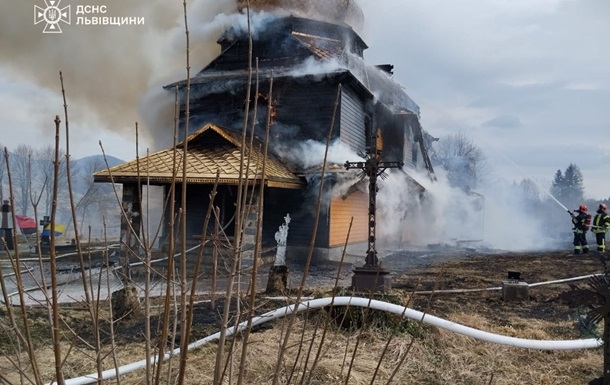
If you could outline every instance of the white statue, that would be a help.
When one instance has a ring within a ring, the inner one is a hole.
[[[286,241],[289,227],[288,226],[291,219],[288,213],[284,218],[285,222],[280,226],[278,230],[275,234],[275,238],[277,245],[276,257],[274,265],[277,266],[285,266]]]
[[[132,222],[133,224],[133,219],[139,216],[139,213],[133,210],[133,204],[131,203],[129,203],[127,207],[127,209],[125,213],[127,218],[131,224]]]

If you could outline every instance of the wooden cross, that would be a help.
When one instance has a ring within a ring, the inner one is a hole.
[[[382,175],[387,168],[402,168],[403,162],[380,161],[379,156],[369,154],[365,162],[351,162],[347,161],[344,165],[347,170],[357,168],[363,170],[365,175],[369,178],[369,195],[368,218],[368,246],[366,260],[366,266],[372,266],[377,267],[379,263],[375,244],[376,240],[376,197],[378,190],[377,181],[378,177]]]
[[[378,190],[377,180],[379,176],[383,176],[386,169],[391,168],[402,168],[404,162],[394,161],[381,161],[381,154],[383,147],[383,142],[381,138],[381,131],[378,129],[373,145],[368,148],[365,161],[354,162],[346,161],[344,166],[347,170],[354,169],[359,169],[363,172],[362,177],[369,177],[369,183],[368,228],[368,246],[365,261],[365,265],[361,268],[355,268],[355,276],[352,281],[353,285],[356,289],[373,290],[382,290],[389,289],[390,284],[387,275],[389,273],[381,269],[375,245],[376,241],[376,197]],[[383,276],[382,280],[379,276]]]

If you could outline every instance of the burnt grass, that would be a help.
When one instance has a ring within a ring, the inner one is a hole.
[[[563,250],[554,252],[483,254],[471,252],[413,263],[407,255],[395,254],[384,260],[385,266],[392,271],[393,287],[390,293],[374,295],[374,298],[404,305],[442,318],[449,314],[460,312],[477,314],[495,325],[511,326],[517,328],[532,320],[553,321],[578,319],[583,310],[566,300],[566,293],[573,291],[572,287],[587,288],[587,281],[536,286],[529,289],[529,298],[525,300],[506,302],[502,299],[501,290],[492,290],[446,294],[445,290],[500,288],[510,270],[521,273],[521,280],[530,284],[600,273],[604,273],[603,256],[595,252],[584,255],[574,256]],[[217,298],[214,309],[206,296],[195,298],[193,325],[188,342],[192,342],[221,330],[224,301]],[[350,313],[346,323],[343,313],[335,310],[333,314],[338,327],[348,329],[361,326],[365,323],[388,327],[399,333],[404,332],[413,334],[413,325],[373,311],[376,316]],[[78,338],[72,337],[76,346],[94,342],[95,331],[88,310],[73,306],[61,308],[63,322],[77,334]],[[114,325],[115,342],[119,345],[145,341],[145,322],[142,316],[118,320]],[[51,331],[48,325],[48,309],[32,308],[27,312],[37,344],[51,344]],[[328,286],[309,288],[304,291],[303,296],[322,296],[358,294],[346,287],[333,290],[334,272],[329,269],[320,268],[314,270],[329,277],[321,277],[320,282],[329,282]],[[156,345],[162,329],[163,300],[155,298],[152,302],[150,325],[153,341]],[[591,337],[591,330],[563,327],[557,326],[547,330],[555,339],[568,339],[582,337]],[[287,305],[287,300],[270,300],[262,292],[257,300],[256,315]],[[239,316],[235,298],[231,302],[229,326],[245,320],[244,312],[247,308],[247,298],[243,297]],[[103,344],[110,344],[110,325],[107,314],[102,310],[99,331]],[[180,309],[176,314],[170,313],[169,333],[174,329],[174,322],[178,322],[176,344],[180,342]],[[271,322],[256,328],[253,332],[273,327]],[[108,308],[107,304],[102,303],[100,309]],[[296,291],[292,289],[292,298],[296,297]]]
[[[189,343],[219,331],[221,327],[224,308],[222,301],[218,301],[214,309],[209,302],[198,303],[194,305],[193,324],[189,338]],[[145,322],[143,316],[137,317],[127,317],[117,320],[114,325],[115,343],[120,344],[138,343],[145,340]],[[160,301],[152,301],[154,304],[150,319],[150,328],[153,341],[157,344],[163,325],[163,308]],[[94,329],[90,322],[72,318],[73,326],[80,325],[79,337],[91,344],[94,339]],[[181,336],[180,323],[181,313],[179,309],[177,313],[170,312],[168,329],[170,336],[174,328],[174,323],[177,322],[175,344],[179,344]],[[110,344],[110,324],[106,317],[101,321],[99,329],[101,333],[102,344]],[[234,301],[232,301],[231,320],[237,313],[237,308]],[[86,311],[82,310],[77,313],[82,317],[90,317]],[[69,314],[74,315],[75,311],[69,311]],[[170,339],[167,344],[172,344]]]
[[[575,256],[565,251],[522,253],[509,253],[494,255],[480,255],[474,254],[446,260],[426,267],[417,267],[398,274],[394,278],[394,289],[413,292],[413,307],[440,317],[458,311],[468,312],[479,315],[497,325],[518,327],[520,322],[527,322],[531,320],[553,321],[566,320],[580,321],[580,315],[587,313],[590,309],[583,304],[582,299],[574,295],[574,288],[589,289],[588,280],[582,280],[566,283],[547,284],[529,287],[529,299],[509,302],[502,299],[502,290],[495,290],[453,293],[443,293],[448,290],[492,288],[501,288],[503,282],[508,281],[508,272],[520,272],[520,281],[532,284],[603,273],[605,258],[610,257],[596,252]],[[550,332],[557,338],[575,338],[574,330],[558,327]],[[582,337],[590,337],[591,330],[579,330]],[[432,291],[432,293],[417,294],[418,291]]]

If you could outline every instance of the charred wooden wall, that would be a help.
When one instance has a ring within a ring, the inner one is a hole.
[[[259,67],[263,72],[268,68],[280,68],[284,66],[297,64],[302,61],[311,53],[289,35],[279,35],[274,38],[264,42],[256,41],[253,44],[253,58],[259,58]],[[249,49],[249,45],[247,41],[237,41],[239,42],[225,43],[222,47],[224,52],[209,68],[214,70],[231,71],[237,70],[242,71],[247,68]]]
[[[259,58],[260,67],[282,66],[299,59],[300,54],[310,55],[311,51],[304,48],[302,44],[298,44],[297,40],[293,34],[303,34],[316,39],[338,42],[333,53],[339,55],[344,52],[350,52],[362,57],[364,51],[367,47],[363,40],[350,28],[333,23],[325,23],[314,20],[295,17],[287,17],[269,23],[257,31],[253,44],[253,58]],[[230,55],[240,60],[242,65],[239,69],[243,69],[243,63],[247,62],[249,47],[248,39],[241,30],[237,32],[230,28],[218,41],[223,52],[222,61],[215,61],[208,68],[221,69],[229,68],[230,61],[224,61],[226,53],[232,51]],[[324,45],[322,41],[317,42]]]
[[[209,185],[190,184],[187,189],[187,202],[186,206],[187,224],[187,243],[196,243],[197,237],[202,235],[205,218],[209,204],[209,197],[213,187]],[[217,193],[214,204],[220,208],[221,226],[225,227],[225,233],[229,236],[234,235],[234,220],[235,208],[234,204],[236,193],[236,188],[231,186],[218,186]],[[166,243],[169,235],[169,225],[170,219],[174,214],[174,220],[178,244],[181,238],[178,213],[180,212],[181,202],[182,187],[179,183],[176,187],[175,202],[175,213],[171,215],[169,204],[165,207],[161,243]],[[167,198],[169,191],[169,186],[165,186],[164,197]],[[214,223],[211,220],[208,226],[209,231],[212,231]]]
[[[325,142],[331,123],[338,85],[328,81],[314,82],[307,78],[290,78],[276,81],[274,85],[272,102],[275,115],[271,133],[271,142],[299,142],[310,139]],[[203,125],[210,122],[229,129],[241,130],[243,123],[245,92],[245,84],[229,92],[199,96],[200,85],[193,88],[190,109],[189,132],[194,132]],[[347,90],[343,93],[333,130],[333,139],[341,135],[344,142],[355,149],[364,149],[365,138],[363,104],[352,91]],[[264,139],[264,132],[268,111],[267,101],[264,95],[257,97],[252,93],[251,102],[258,101],[257,114],[257,136]],[[269,86],[266,80],[259,85],[260,92],[267,92]],[[254,103],[250,107],[250,113],[254,114]]]
[[[275,243],[274,235],[278,228],[284,221],[285,214],[290,214],[291,220],[289,227],[287,242],[288,246],[309,246],[313,232],[316,210],[316,202],[313,198],[313,191],[301,190],[288,190],[274,189],[268,188],[265,193],[265,208],[264,215],[263,242]],[[316,237],[315,247],[328,247],[328,220],[327,205],[323,205],[320,213],[318,230]]]
[[[337,91],[337,86],[329,82],[312,82],[306,78],[295,78],[288,82],[283,82],[274,88],[274,103],[277,103],[274,133],[275,139],[281,141],[303,141],[309,139],[325,142],[331,123]],[[332,137],[338,137],[340,119],[336,119]]]

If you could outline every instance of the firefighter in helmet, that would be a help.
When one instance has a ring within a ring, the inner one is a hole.
[[[606,204],[602,203],[599,207],[593,220],[592,232],[596,235],[597,249],[598,252],[605,252],[605,237],[607,230],[610,226],[610,216],[606,212],[607,208]]]
[[[577,210],[574,210],[575,213],[569,212],[572,217],[573,228],[574,238],[573,242],[574,248],[574,254],[587,253],[589,252],[589,247],[587,243],[586,237],[586,233],[588,229],[588,225],[587,220],[591,221],[590,220],[590,215],[587,214],[588,209],[585,204],[581,204]]]

